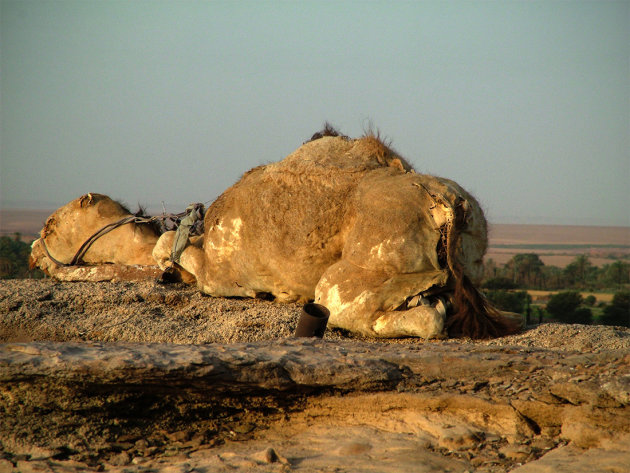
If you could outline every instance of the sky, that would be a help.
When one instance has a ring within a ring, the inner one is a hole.
[[[419,171],[453,179],[477,197],[491,223],[515,223],[630,226],[630,1],[481,1],[417,2],[389,1],[186,1],[174,0],[50,1],[0,0],[0,64],[1,132],[0,203],[3,208],[56,208],[87,192],[105,193],[134,207],[139,203],[154,211],[180,212],[191,202],[211,202],[251,167],[280,160],[298,147],[328,120],[348,136],[357,137],[373,126]]]

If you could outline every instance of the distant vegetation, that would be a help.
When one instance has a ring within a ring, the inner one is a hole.
[[[547,250],[556,250],[579,249],[587,250],[594,249],[630,249],[630,245],[620,244],[568,244],[564,243],[558,244],[533,244],[529,243],[527,244],[492,244],[493,248],[520,250],[526,249]]]
[[[0,279],[31,278],[41,278],[45,275],[38,269],[33,270],[29,270],[28,259],[31,249],[30,244],[23,242],[19,233],[15,233],[13,237],[5,236],[0,236]]]
[[[486,295],[493,303],[503,310],[520,313],[527,316],[530,323],[553,320],[558,322],[587,324],[592,323],[611,325],[630,326],[630,263],[621,260],[599,267],[593,265],[587,255],[580,255],[564,268],[545,265],[536,253],[516,254],[506,265],[498,266],[490,259],[485,262],[483,287]],[[527,290],[558,291],[550,296],[545,306],[534,304]],[[601,303],[596,306],[596,298],[592,295],[584,297],[582,292],[598,292],[615,294],[610,304]]]
[[[484,278],[486,287],[492,288],[498,284],[509,284],[514,288],[549,290],[573,289],[581,291],[616,291],[630,288],[630,262],[618,260],[600,267],[593,265],[587,255],[579,255],[568,265],[564,269],[553,266],[545,265],[537,254],[531,253],[516,254],[509,262],[502,266],[498,266],[491,258],[484,263]]]
[[[594,323],[612,325],[630,326],[630,263],[623,261],[616,261],[601,267],[592,266],[587,255],[580,255],[570,264],[563,268],[545,265],[536,253],[516,254],[509,262],[501,266],[495,264],[492,259],[487,260],[484,266],[484,281],[482,286],[487,298],[500,309],[525,315],[530,323],[534,323],[551,320],[568,323]],[[17,232],[13,237],[5,236],[0,237],[0,279],[27,278],[44,278],[43,273],[38,269],[30,270],[28,266],[28,257],[30,253],[30,244],[21,241],[21,235]],[[542,290],[555,292],[544,305],[534,303],[528,290]],[[597,304],[594,296],[583,297],[581,292],[603,292],[615,294],[610,304]]]

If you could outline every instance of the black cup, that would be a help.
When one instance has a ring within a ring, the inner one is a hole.
[[[308,303],[303,306],[301,315],[295,333],[295,337],[314,337],[323,338],[330,312],[325,306],[314,303]]]

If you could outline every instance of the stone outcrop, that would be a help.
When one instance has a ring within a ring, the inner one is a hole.
[[[266,471],[314,471],[343,459],[382,465],[382,471],[403,471],[406,463],[430,465],[422,472],[459,468],[480,471],[506,471],[519,465],[532,463],[571,464],[557,459],[561,453],[573,449],[570,458],[598,453],[612,463],[627,466],[630,450],[619,443],[619,439],[630,435],[630,354],[625,350],[610,350],[593,353],[563,352],[518,346],[497,347],[449,343],[406,346],[378,343],[300,339],[281,339],[264,342],[202,345],[75,343],[11,343],[0,345],[0,429],[5,467],[69,468],[71,472],[89,468],[155,470],[188,465],[179,471],[216,471],[228,467]]]

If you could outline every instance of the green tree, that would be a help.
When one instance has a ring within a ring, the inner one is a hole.
[[[493,305],[502,310],[523,314],[525,314],[527,307],[531,302],[531,296],[525,291],[490,290],[485,292],[486,297]]]
[[[567,287],[566,281],[563,270],[555,266],[546,266],[542,268],[542,280],[541,287],[542,289],[551,290],[561,289]]]
[[[598,278],[604,287],[619,287],[630,282],[630,264],[623,261],[617,261],[604,266],[601,270]]]
[[[603,314],[599,319],[599,323],[606,325],[613,325],[630,327],[630,291],[624,291],[615,294],[613,297],[612,303],[604,308]]]
[[[598,269],[592,265],[587,255],[583,254],[577,256],[572,263],[568,264],[564,271],[565,276],[570,287],[586,288],[589,283],[593,281]]]
[[[496,290],[501,289],[513,289],[517,288],[517,284],[516,284],[511,280],[507,278],[503,277],[497,277],[486,280],[481,286],[486,289]]]
[[[552,296],[547,304],[546,309],[555,319],[564,323],[585,323],[584,321],[576,322],[576,318],[584,319],[585,313],[576,314],[576,312],[582,303],[583,301],[581,294],[576,291],[567,291],[565,292],[560,292]]]
[[[28,266],[28,258],[31,250],[30,245],[20,240],[20,236],[17,232],[13,238],[6,236],[0,237],[0,279],[20,278],[29,277],[42,277],[43,275],[40,270],[31,271]]]
[[[587,325],[592,323],[592,313],[591,309],[584,307],[578,307],[573,313],[571,323],[583,324]]]
[[[511,275],[514,282],[522,287],[538,287],[541,279],[541,271],[544,265],[544,264],[537,254],[531,253],[516,254],[506,265],[506,268]]]

